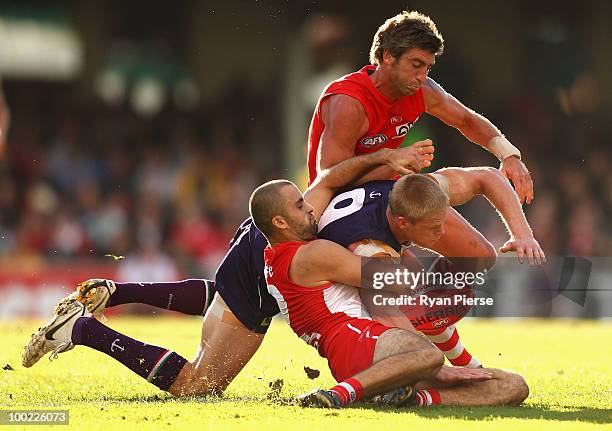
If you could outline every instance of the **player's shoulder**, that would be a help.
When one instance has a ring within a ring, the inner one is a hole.
[[[303,244],[296,252],[293,261],[298,263],[306,261],[310,264],[314,263],[325,265],[331,263],[339,254],[346,250],[340,245],[332,241],[325,239],[316,239]]]
[[[440,94],[444,93],[445,94],[446,92],[442,86],[432,78],[428,76],[422,86],[424,92],[427,93],[435,93]]]
[[[386,192],[390,191],[395,183],[395,180],[374,180],[363,184],[362,186],[365,190],[380,191],[386,191]]]
[[[353,138],[360,136],[367,132],[369,125],[368,114],[364,105],[362,98],[353,93],[350,94],[339,93],[329,95],[328,99],[321,109],[322,120],[329,127],[335,126],[334,130],[341,131],[344,133],[350,133],[355,135],[345,141],[353,148],[354,144]]]
[[[331,241],[326,239],[322,239],[318,238],[307,242],[300,246],[298,251],[302,254],[314,254],[318,255],[327,251],[328,250],[333,249],[338,245]]]
[[[331,82],[327,87],[329,88],[340,85],[340,86],[345,85],[358,84],[358,85],[362,84],[365,79],[369,79],[368,76],[368,67],[372,66],[366,66],[358,70],[344,75]]]
[[[347,74],[330,83],[324,90],[322,96],[322,100],[331,101],[338,103],[343,103],[356,106],[366,102],[371,91],[371,84],[366,70],[367,66],[358,71]]]
[[[429,108],[443,102],[448,96],[448,94],[440,84],[430,77],[428,77],[425,81],[422,86],[423,98],[425,102],[425,105]]]

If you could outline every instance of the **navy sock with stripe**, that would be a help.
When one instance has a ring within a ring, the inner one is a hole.
[[[204,315],[214,296],[214,281],[202,279],[188,279],[183,281],[145,283],[115,282],[116,290],[110,297],[105,307],[112,307],[123,304],[132,303],[140,303],[192,315]]]
[[[84,345],[106,354],[112,357],[123,364],[135,373],[161,389],[167,391],[175,381],[187,360],[176,353],[162,347],[146,344],[122,334],[106,326],[92,317],[81,317],[75,323],[72,333],[72,340],[75,345]]]

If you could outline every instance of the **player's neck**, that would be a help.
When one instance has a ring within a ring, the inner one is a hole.
[[[399,228],[396,219],[391,213],[390,209],[387,207],[386,214],[386,218],[391,232],[399,244],[403,244],[412,240]]]
[[[386,98],[392,101],[398,100],[402,96],[398,92],[394,90],[392,86],[390,81],[386,75],[385,71],[378,67],[377,68],[369,77],[369,78],[378,91]]]
[[[295,235],[290,232],[283,232],[283,234],[276,235],[274,236],[270,236],[269,241],[270,247],[274,247],[280,244],[292,242],[303,242],[307,241]]]

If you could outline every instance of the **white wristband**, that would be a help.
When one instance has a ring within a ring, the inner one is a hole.
[[[496,136],[489,141],[488,145],[489,151],[497,157],[501,161],[505,160],[507,157],[514,156],[521,158],[520,150],[513,145],[503,136]]]

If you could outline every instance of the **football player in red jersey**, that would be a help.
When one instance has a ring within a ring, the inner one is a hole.
[[[500,159],[501,165],[500,169],[514,184],[520,201],[530,203],[533,198],[533,184],[529,173],[522,161],[520,151],[504,138],[500,130],[487,119],[467,107],[447,92],[428,75],[437,58],[443,51],[443,39],[434,22],[428,17],[417,12],[405,11],[387,20],[376,32],[370,53],[371,65],[331,83],[324,91],[317,104],[310,127],[308,154],[309,184],[313,182],[318,172],[354,155],[372,152],[384,147],[397,149],[414,123],[425,112],[456,128],[469,140],[483,147]],[[362,182],[377,179],[389,179],[395,174],[385,167],[381,167],[362,178]]]
[[[177,396],[203,395],[222,392],[248,361],[258,348],[264,335],[254,331],[255,326],[248,327],[234,314],[233,310],[244,311],[245,304],[234,304],[236,308],[229,308],[219,293],[218,286],[211,306],[207,308],[208,298],[208,282],[204,280],[189,280],[173,283],[116,283],[110,280],[90,280],[81,285],[78,290],[60,302],[50,322],[32,335],[23,352],[22,362],[25,367],[31,367],[50,351],[50,360],[80,344],[104,353],[125,365],[131,370],[159,388]],[[196,315],[207,309],[203,324],[200,348],[193,361],[189,361],[177,353],[165,348],[141,342],[116,331],[97,320],[106,308],[132,302],[139,302],[188,314]],[[410,173],[431,165],[434,149],[429,140],[410,148],[384,151],[347,160],[330,169],[323,182],[328,191],[337,190],[351,183],[372,168],[388,163],[398,173]],[[248,271],[259,277],[256,266],[243,261],[241,266],[231,259],[229,270],[233,272]],[[266,242],[261,240],[261,248],[254,249],[261,264],[261,278],[263,278],[263,252]],[[258,281],[244,287],[257,292]],[[239,296],[245,292],[238,286],[233,286]],[[247,253],[251,251],[246,243]]]
[[[376,32],[370,54],[371,65],[331,83],[324,91],[316,107],[310,127],[308,153],[309,184],[313,182],[320,170],[328,168],[345,159],[384,148],[398,148],[415,121],[425,112],[458,129],[466,138],[493,153],[501,162],[500,170],[513,182],[520,201],[530,203],[533,198],[533,185],[529,172],[521,160],[521,154],[488,119],[465,106],[427,75],[443,49],[443,38],[430,18],[417,12],[403,12],[387,20]],[[445,233],[431,248],[445,257],[480,257],[496,259],[495,249],[452,208],[445,222]],[[359,183],[379,179],[392,179],[396,174],[381,166],[364,176]]]
[[[473,369],[445,367],[443,354],[430,343],[412,332],[377,322],[363,312],[357,291],[354,287],[363,284],[360,258],[337,243],[317,238],[319,219],[333,194],[319,177],[303,196],[294,184],[285,180],[271,181],[254,190],[250,200],[250,211],[256,225],[270,242],[265,251],[266,277],[269,292],[277,299],[280,309],[297,335],[327,358],[330,369],[339,384],[328,390],[317,390],[299,398],[304,406],[341,407],[360,399],[377,396],[377,400],[398,406],[442,404],[463,405],[487,405],[520,404],[528,395],[528,386],[519,374],[493,369]],[[448,169],[430,178],[410,176],[398,180],[394,187],[396,201],[402,201],[406,187],[416,188],[411,184],[416,178],[419,192],[411,194],[410,207],[420,209],[435,206],[417,220],[411,220],[409,215],[393,214],[397,223],[395,236],[427,244],[443,233],[443,223],[449,203],[464,202],[482,191],[483,183],[495,185],[498,174],[466,169]],[[517,204],[506,204],[518,224],[529,232],[530,244],[539,254],[540,250]],[[507,245],[516,248],[517,240],[510,240]],[[495,200],[505,197],[500,191]]]
[[[488,119],[468,108],[446,91],[428,75],[438,56],[442,54],[444,41],[434,22],[429,17],[414,11],[405,11],[387,20],[376,32],[370,52],[370,65],[330,83],[318,101],[310,126],[308,142],[308,160],[309,182],[313,182],[319,171],[348,158],[386,148],[398,148],[416,121],[425,112],[460,131],[466,138],[488,150],[501,161],[500,170],[513,183],[520,202],[530,203],[533,198],[533,185],[529,172],[521,160],[521,154]],[[495,248],[455,210],[449,207],[444,226],[444,234],[428,248],[451,260],[455,257],[477,258],[489,262],[488,267],[493,266],[497,256]],[[397,178],[387,167],[380,167],[365,175],[359,182]],[[433,337],[433,342],[443,342],[456,332],[450,327],[447,334]],[[526,250],[518,249],[519,254]]]

